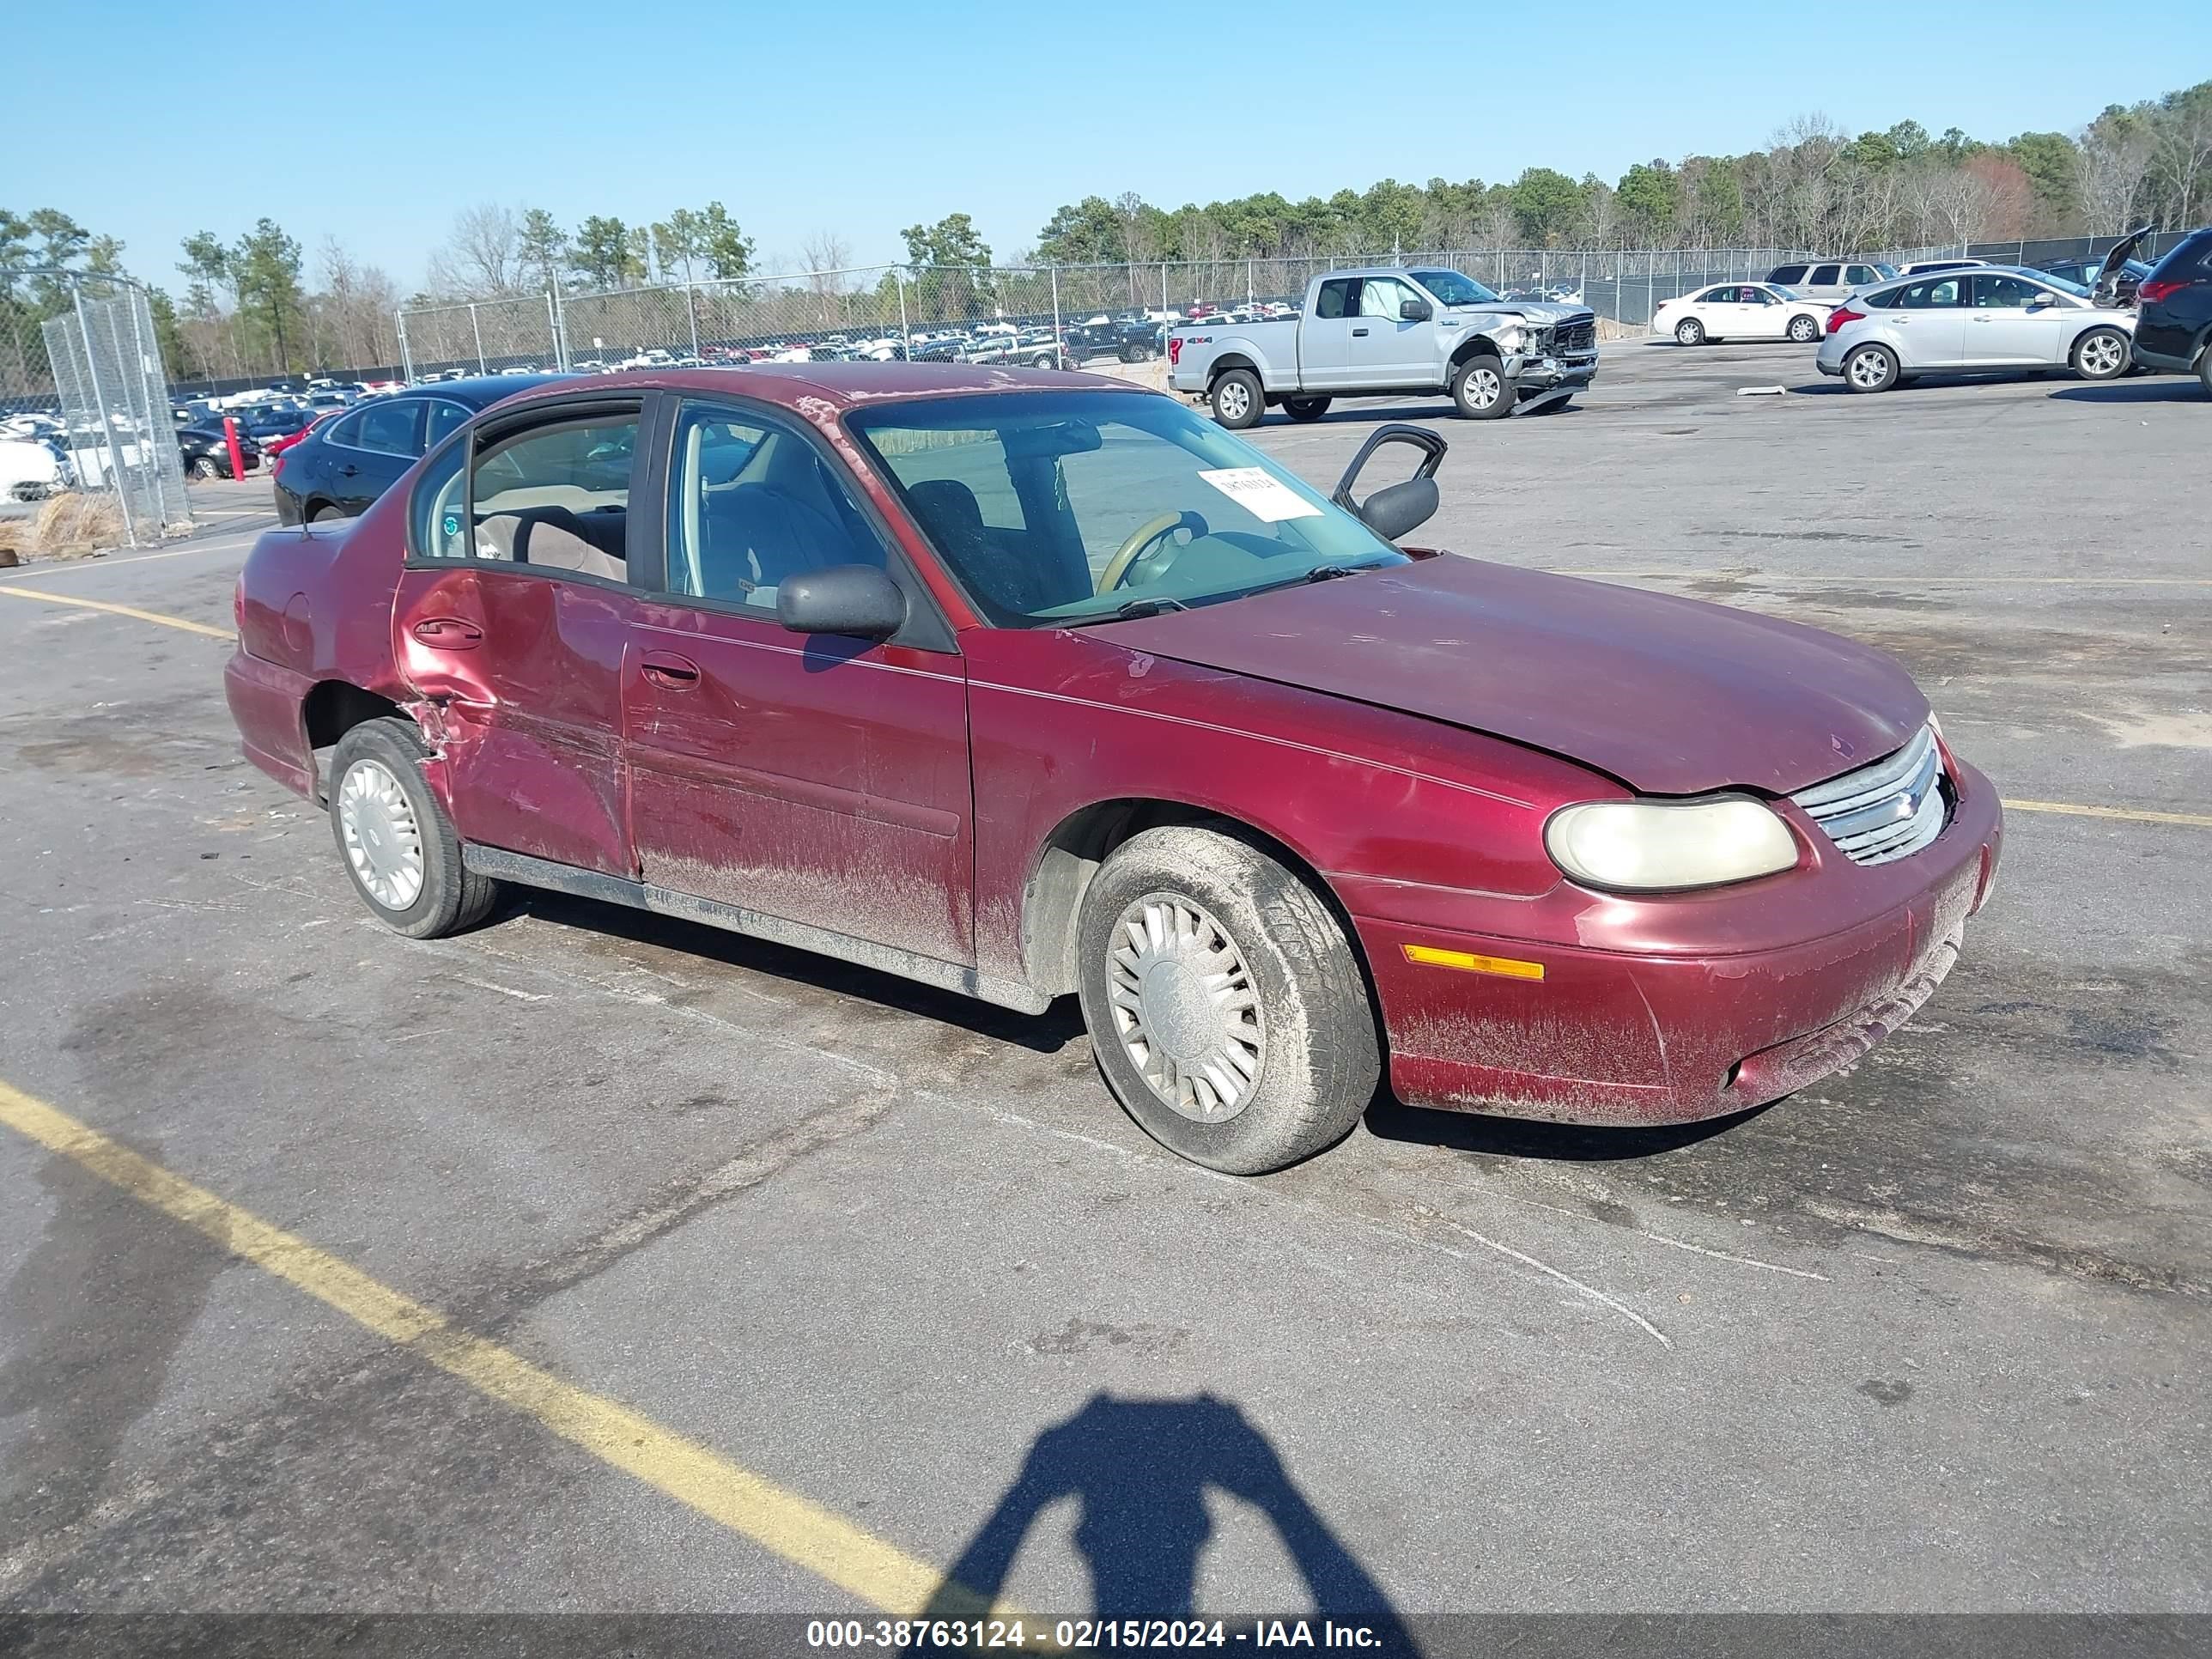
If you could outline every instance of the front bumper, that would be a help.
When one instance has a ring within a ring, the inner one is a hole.
[[[1599,363],[1595,351],[1563,356],[1516,353],[1507,357],[1502,365],[1505,378],[1519,389],[1524,399],[1532,392],[1559,392],[1564,393],[1587,387],[1594,382]]]
[[[1992,789],[1978,776],[1942,836],[1914,858],[1926,866],[1926,882],[1903,903],[1830,936],[1758,952],[1701,957],[1647,956],[1469,935],[1354,916],[1383,1013],[1393,1090],[1409,1104],[1589,1124],[1650,1125],[1723,1116],[1776,1100],[1847,1066],[1910,1018],[1955,963],[1967,920],[1988,896],[2001,854],[2002,816]],[[1408,947],[1541,965],[1541,979],[1415,963]]]

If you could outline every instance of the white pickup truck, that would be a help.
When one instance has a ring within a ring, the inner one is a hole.
[[[1331,270],[1312,281],[1299,316],[1289,320],[1217,325],[1204,319],[1179,325],[1169,334],[1170,384],[1178,392],[1203,395],[1215,419],[1226,428],[1249,428],[1277,404],[1301,422],[1318,419],[1334,398],[1419,392],[1449,394],[1462,415],[1481,420],[1559,404],[1594,380],[1597,365],[1595,313],[1578,304],[1503,300],[1463,274],[1447,269],[1372,268]]]

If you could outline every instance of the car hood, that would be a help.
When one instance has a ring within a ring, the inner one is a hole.
[[[1493,303],[1445,307],[1446,314],[1462,316],[1513,314],[1537,323],[1553,324],[1594,313],[1587,305],[1553,301],[1500,300]]]
[[[2107,252],[2093,288],[2096,288],[2112,282],[2135,251],[2152,232],[2154,227],[2147,225],[2126,235]]]
[[[1442,554],[1397,567],[1102,627],[1096,633],[1146,653],[1312,690],[1498,736],[1590,766],[1644,793],[1684,796],[1734,786],[1790,793],[1898,749],[1929,717],[1929,705],[1908,673],[1889,656],[1835,635],[1741,610]]]

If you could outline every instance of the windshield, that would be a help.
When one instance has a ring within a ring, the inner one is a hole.
[[[2047,272],[2038,272],[2038,280],[2069,295],[2081,298],[2092,297],[2090,289],[2063,276]]]
[[[997,626],[1068,625],[1114,618],[1123,611],[1195,606],[1307,579],[1317,568],[1405,563],[1405,556],[1300,480],[1227,432],[1164,397],[1110,392],[1076,392],[985,395],[895,404],[848,417],[850,428],[902,495],[915,519],[982,614]]]
[[[1498,302],[1498,296],[1483,285],[1456,271],[1449,270],[1418,270],[1407,273],[1445,307],[1470,306]]]

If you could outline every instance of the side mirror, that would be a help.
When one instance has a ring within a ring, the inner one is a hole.
[[[1449,446],[1443,438],[1425,428],[1395,422],[1376,429],[1361,447],[1331,495],[1334,503],[1356,515],[1381,538],[1394,542],[1433,516],[1439,506],[1439,493],[1433,477]],[[1371,457],[1385,445],[1405,444],[1420,452],[1421,459],[1411,478],[1376,489],[1364,502],[1356,501],[1352,490]]]
[[[803,634],[831,634],[879,640],[893,635],[907,619],[907,603],[904,594],[882,569],[868,565],[848,564],[834,566],[786,578],[777,586],[777,607],[780,622],[787,629]]]
[[[1401,301],[1399,313],[1401,320],[1418,322],[1429,320],[1434,313],[1431,306],[1425,300],[1413,298]]]
[[[2030,300],[2027,308],[2031,311],[2046,308],[2055,304],[2054,297],[2046,293],[2038,295]]]

